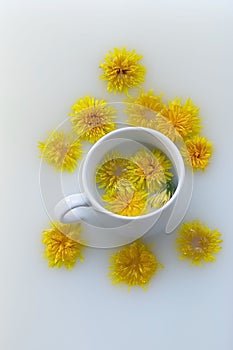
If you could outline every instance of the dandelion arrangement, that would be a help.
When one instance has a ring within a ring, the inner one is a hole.
[[[213,151],[213,146],[206,136],[202,134],[203,128],[201,123],[200,108],[189,98],[183,99],[179,97],[167,101],[162,93],[155,93],[153,89],[144,90],[142,85],[145,81],[146,69],[142,62],[143,56],[135,51],[124,48],[115,48],[107,52],[99,66],[101,73],[99,77],[109,93],[118,94],[124,107],[125,124],[136,127],[144,127],[156,130],[162,133],[177,145],[188,169],[193,172],[198,171],[204,172],[209,166]],[[176,177],[171,160],[159,149],[143,146],[128,155],[116,148],[107,153],[96,168],[96,186],[105,209],[117,215],[133,217],[147,214],[166,205],[175,193],[177,186]],[[51,131],[44,140],[38,143],[41,159],[58,172],[75,173],[85,155],[83,150],[86,144],[92,145],[108,133],[118,128],[117,120],[118,112],[113,106],[100,96],[85,95],[76,99],[68,112],[70,131],[60,130]],[[139,287],[145,290],[152,284],[152,280],[163,267],[153,250],[153,245],[148,245],[144,240],[138,239],[118,250],[110,256],[109,271],[109,276],[113,284],[125,284],[129,290],[134,287]],[[42,232],[42,242],[45,247],[44,254],[50,268],[65,268],[70,270],[80,262],[84,261],[83,255],[85,242],[82,238],[84,230],[81,222],[70,224],[63,224],[59,222],[51,222],[49,228]],[[209,228],[206,224],[197,220],[182,224],[177,231],[175,247],[180,259],[188,262],[193,266],[199,266],[216,260],[216,254],[221,250],[222,238],[221,233],[216,229]]]

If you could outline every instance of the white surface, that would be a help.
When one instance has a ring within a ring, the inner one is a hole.
[[[233,314],[232,249],[233,244],[232,225],[232,146],[232,64],[233,60],[232,43],[233,18],[231,1],[180,1],[147,1],[138,3],[129,0],[107,1],[29,1],[1,1],[0,17],[1,77],[1,242],[0,246],[1,270],[1,333],[0,346],[2,350],[80,349],[85,350],[153,349],[206,350],[229,350],[233,348],[232,329]],[[63,120],[74,100],[87,94],[116,100],[119,98],[104,92],[103,83],[98,81],[98,64],[107,50],[125,45],[144,55],[144,64],[148,67],[145,87],[165,94],[169,99],[177,96],[190,97],[200,106],[205,128],[204,132],[215,144],[215,153],[211,165],[205,174],[196,174],[192,202],[186,219],[198,218],[219,229],[224,234],[224,246],[215,264],[209,264],[199,269],[178,260],[173,248],[175,236],[157,236],[155,251],[166,268],[157,275],[146,293],[139,289],[134,289],[128,294],[125,289],[112,286],[107,276],[109,251],[89,249],[85,252],[86,262],[70,271],[47,268],[47,262],[42,259],[41,231],[48,226],[48,220],[41,203],[38,184],[39,161],[36,143]]]

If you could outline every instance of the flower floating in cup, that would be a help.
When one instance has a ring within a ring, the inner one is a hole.
[[[60,222],[51,223],[51,228],[47,230],[43,231],[43,236],[42,243],[46,245],[46,248],[44,254],[48,261],[49,267],[60,267],[64,266],[68,269],[72,269],[76,263],[77,260],[84,261],[82,251],[84,247],[80,236],[82,232],[81,223],[73,224],[61,224]]]
[[[212,262],[216,260],[214,254],[218,253],[221,249],[221,245],[222,241],[221,237],[221,233],[216,229],[213,230],[209,228],[204,224],[198,221],[184,223],[180,228],[178,232],[178,236],[176,241],[177,249],[180,255],[180,259],[185,259],[190,261],[191,265],[195,265],[200,266],[204,262]]]
[[[130,125],[137,126],[145,127],[155,129],[157,128],[157,117],[156,119],[157,114],[163,110],[165,106],[162,100],[162,95],[154,95],[152,88],[147,92],[141,91],[139,95],[135,98],[131,97],[126,100],[125,103],[127,107],[125,112],[129,117],[127,121]]]
[[[116,214],[124,216],[138,216],[146,214],[147,210],[147,204],[148,192],[142,189],[138,189],[132,185],[130,181],[126,179],[122,179],[117,182],[116,190],[113,192],[109,191],[102,195],[103,201],[107,203],[106,205],[106,209]]]
[[[106,55],[103,63],[100,63],[100,67],[103,71],[103,73],[99,78],[108,82],[107,89],[110,92],[122,92],[127,94],[129,88],[138,87],[144,80],[145,73],[146,71],[145,67],[138,63],[142,58],[143,56],[136,54],[135,50],[129,51],[124,47],[122,49],[114,48],[114,51],[110,51]]]
[[[71,117],[72,129],[82,140],[94,143],[102,137],[115,129],[115,125],[114,121],[116,117],[116,111],[113,107],[108,105],[104,99],[99,100],[89,96],[84,96],[86,97],[76,100],[75,104],[71,107],[72,111],[69,115]]]
[[[149,197],[148,202],[149,205],[154,208],[159,208],[165,205],[172,197],[175,192],[176,188],[176,187],[175,183],[171,180],[170,180],[157,192]]]
[[[212,143],[208,141],[206,137],[200,136],[194,136],[186,141],[185,143],[185,147],[181,147],[181,154],[183,155],[185,162],[189,165],[195,170],[202,170],[204,171],[209,164],[209,161],[212,155]]]
[[[155,191],[161,188],[166,182],[172,180],[173,174],[170,170],[172,169],[172,165],[170,161],[162,151],[155,149],[150,150],[145,148],[140,148],[131,158],[132,163],[128,166],[127,171],[128,178],[135,186],[140,188],[147,189],[151,192]]]
[[[122,283],[128,286],[129,291],[131,287],[138,286],[141,286],[145,291],[147,287],[153,276],[158,272],[159,268],[163,268],[163,266],[158,262],[156,257],[150,249],[150,247],[146,245],[140,240],[139,240],[127,246],[126,246],[115,254],[111,255],[110,260],[110,275],[113,284]]]
[[[81,159],[82,153],[80,140],[72,134],[66,134],[62,131],[56,131],[51,133],[47,139],[43,142],[39,142],[38,146],[41,152],[41,156],[46,162],[52,166],[57,170],[63,171],[72,172],[76,169],[78,162]]]
[[[121,179],[127,178],[127,168],[130,164],[130,160],[123,157],[122,153],[116,150],[114,151],[106,154],[106,155],[103,162],[98,168],[96,174],[96,183],[99,184],[99,188],[103,188],[108,192],[113,192],[116,190],[117,184]]]
[[[125,156],[117,150],[107,153],[102,164],[98,165],[96,174],[96,182],[99,188],[106,192],[101,196],[106,205],[106,209],[116,214],[127,216],[136,216],[143,215],[149,212],[151,208],[159,208],[166,204],[171,198],[175,191],[176,187],[172,180],[174,175],[172,171],[172,164],[165,154],[160,149],[154,149],[150,150],[145,148],[141,148],[133,156]]]

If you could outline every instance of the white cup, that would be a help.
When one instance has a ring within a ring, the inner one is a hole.
[[[87,235],[88,238],[86,244],[95,247],[111,247],[123,245],[133,241],[141,237],[153,227],[153,232],[158,232],[162,231],[169,233],[175,229],[184,215],[188,205],[183,206],[182,213],[177,206],[180,202],[179,197],[181,197],[185,179],[185,169],[183,159],[176,145],[168,138],[156,130],[140,127],[125,127],[107,134],[94,144],[87,154],[80,170],[80,179],[82,192],[69,195],[58,202],[55,208],[55,216],[60,222],[67,223],[83,220],[90,224],[89,231]],[[171,199],[162,207],[147,214],[139,216],[122,216],[109,211],[105,208],[96,185],[96,168],[103,161],[105,154],[115,149],[129,151],[136,150],[141,147],[145,147],[145,145],[154,148],[160,149],[170,160],[177,176],[177,187]],[[175,212],[175,207],[178,211],[178,216]],[[190,198],[186,204],[189,204]]]

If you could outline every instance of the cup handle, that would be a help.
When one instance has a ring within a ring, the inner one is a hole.
[[[56,219],[63,223],[68,223],[72,222],[70,214],[72,213],[74,209],[77,216],[79,216],[79,210],[80,212],[80,219],[83,215],[83,207],[90,207],[90,203],[88,199],[84,193],[78,193],[76,194],[70,195],[64,198],[57,203],[54,209]]]

